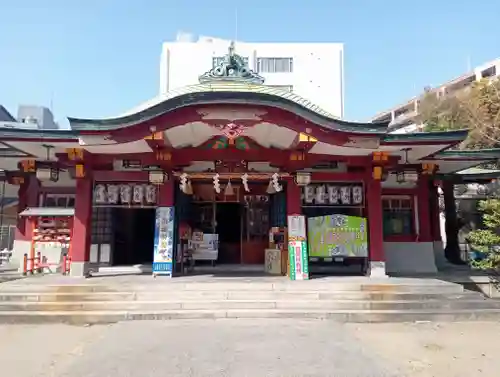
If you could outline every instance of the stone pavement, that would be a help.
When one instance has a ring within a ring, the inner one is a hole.
[[[26,326],[22,325],[0,326],[0,375],[20,377],[119,377],[196,376],[302,377],[309,376],[348,377],[429,377],[498,376],[500,345],[497,339],[500,329],[500,323],[463,323],[447,324],[425,323],[403,324],[342,324],[326,321],[282,320],[220,320],[127,322],[110,325],[83,327],[59,325]]]
[[[0,326],[0,355],[1,375],[21,377],[91,377],[222,376],[247,376],[251,377],[294,376],[382,377],[395,375],[387,372],[342,325],[324,321],[268,320],[214,320],[208,321],[143,322],[123,323],[107,326],[73,327],[58,325],[48,326]],[[24,351],[24,355],[19,354],[20,349]]]

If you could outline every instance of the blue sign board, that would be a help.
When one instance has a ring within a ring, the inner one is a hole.
[[[156,210],[154,247],[153,268],[153,275],[166,275],[172,278],[173,266],[174,236],[174,207],[158,207]]]

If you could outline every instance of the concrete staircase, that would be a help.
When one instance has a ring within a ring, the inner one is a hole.
[[[322,279],[300,282],[293,282],[282,279],[267,280],[223,279],[214,278],[203,281],[176,279],[168,280],[159,278],[154,280],[150,277],[134,282],[134,277],[121,277],[121,280],[100,278],[86,280],[79,284],[70,278],[56,282],[45,282],[43,278],[28,279],[0,284],[0,323],[37,323],[64,322],[78,324],[109,323],[127,320],[149,320],[227,318],[304,318],[325,319],[346,322],[458,321],[478,320],[485,321],[495,321],[500,319],[500,302],[484,298],[481,294],[464,290],[461,285],[430,279],[404,279],[394,278],[377,281],[365,278]]]

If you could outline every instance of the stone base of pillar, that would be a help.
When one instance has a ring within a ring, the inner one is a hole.
[[[441,241],[434,241],[433,244],[433,248],[435,259],[436,266],[438,270],[448,265],[449,264],[445,257],[444,252],[444,243]]]
[[[87,262],[71,262],[71,265],[70,272],[69,276],[74,277],[89,277],[90,275],[90,264]]]
[[[368,276],[370,277],[379,278],[388,278],[388,276],[386,272],[386,264],[385,262],[375,261],[370,261],[369,264]]]

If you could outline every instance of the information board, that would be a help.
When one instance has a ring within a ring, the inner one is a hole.
[[[163,275],[172,276],[173,268],[173,256],[174,234],[174,207],[158,207],[156,210],[154,246],[153,269],[153,275]]]
[[[288,245],[289,257],[290,268],[289,269],[289,275],[291,280],[308,280],[309,278],[308,256],[307,253],[307,241],[289,241]]]
[[[308,218],[308,231],[309,257],[368,257],[367,221],[366,218],[353,216],[337,215],[331,215],[329,216],[324,216]]]

